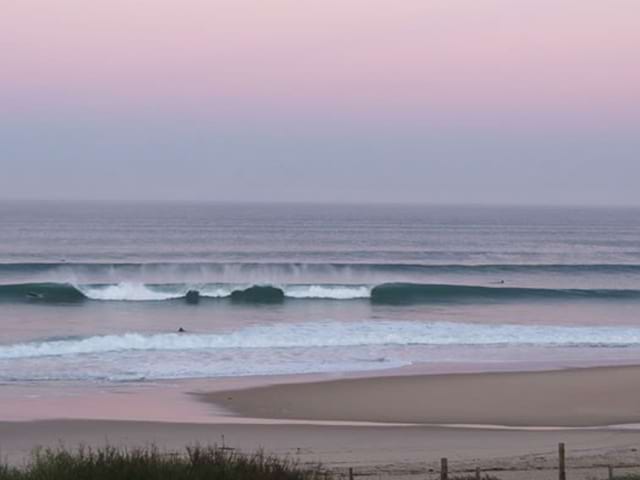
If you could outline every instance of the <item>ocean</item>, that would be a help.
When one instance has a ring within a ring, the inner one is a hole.
[[[29,384],[41,382],[108,383],[235,376],[363,372],[408,367],[441,370],[464,368],[495,370],[636,363],[640,355],[640,210],[619,208],[197,204],[143,204],[0,202],[0,384]]]

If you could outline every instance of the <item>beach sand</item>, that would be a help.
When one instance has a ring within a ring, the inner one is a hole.
[[[420,375],[350,379],[321,382],[276,385],[224,392],[215,392],[197,396],[202,400],[216,404],[238,415],[262,418],[357,421],[443,425],[493,425],[523,427],[586,427],[640,423],[640,366],[573,369],[539,372],[523,372],[435,375]]]
[[[167,403],[166,421],[136,421],[126,414],[127,420],[79,418],[53,419],[49,410],[48,420],[0,422],[0,456],[14,463],[20,463],[35,445],[54,446],[100,445],[135,446],[154,444],[163,449],[174,450],[195,443],[224,445],[246,451],[264,448],[266,452],[286,456],[310,464],[322,463],[327,469],[342,474],[351,466],[360,477],[390,479],[437,478],[439,459],[448,456],[452,473],[472,472],[477,466],[506,480],[557,478],[557,443],[566,442],[569,479],[606,478],[607,465],[614,465],[618,472],[640,471],[640,429],[603,426],[612,424],[640,422],[640,367],[611,367],[528,373],[499,373],[376,377],[274,385],[206,393],[207,387],[219,389],[220,383],[204,381],[184,385],[179,396],[173,386],[173,400]],[[154,415],[160,408],[161,393],[149,388],[141,395],[121,388],[105,397],[113,411],[141,404],[145,398],[155,398]],[[325,419],[347,422],[362,421],[416,423],[412,426],[321,423]],[[191,408],[203,421],[177,422],[185,410]],[[220,418],[220,405],[237,413]],[[468,425],[454,428],[431,425],[438,423]],[[484,424],[508,425],[512,428],[487,428]],[[88,397],[76,397],[76,402],[86,401]],[[254,417],[280,419],[266,421]],[[208,410],[212,417],[203,420]],[[70,412],[60,412],[61,418]]]
[[[508,431],[476,429],[422,427],[324,426],[282,424],[278,425],[248,424],[210,424],[85,420],[50,420],[31,422],[0,422],[0,455],[13,463],[20,463],[35,445],[56,446],[98,445],[137,446],[154,444],[163,449],[172,450],[196,443],[226,445],[246,451],[264,448],[266,452],[289,457],[308,464],[322,464],[326,469],[342,474],[351,466],[359,477],[390,479],[436,478],[440,457],[448,457],[452,473],[472,472],[477,466],[501,478],[518,480],[557,478],[557,442],[565,442],[567,446],[567,462],[571,479],[606,478],[607,465],[613,464],[619,472],[630,471],[640,472],[640,432],[629,430],[569,430],[537,431],[515,430]]]

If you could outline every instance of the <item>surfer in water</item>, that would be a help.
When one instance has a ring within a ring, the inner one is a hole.
[[[186,333],[186,331],[183,327],[179,327],[177,331],[179,333]]]

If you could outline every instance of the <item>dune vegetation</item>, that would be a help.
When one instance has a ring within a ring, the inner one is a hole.
[[[63,447],[52,449],[36,449],[27,462],[20,466],[0,465],[0,480],[110,480],[114,479],[129,480],[206,480],[299,480],[332,479],[331,475],[321,470],[319,466],[312,468],[300,465],[293,461],[272,456],[259,452],[252,454],[242,454],[233,449],[222,447],[207,447],[199,446],[187,447],[184,451],[172,453],[164,452],[155,447],[127,449],[106,446],[101,448],[81,447],[72,451]]]

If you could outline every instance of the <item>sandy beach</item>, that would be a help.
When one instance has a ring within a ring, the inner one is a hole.
[[[93,404],[96,410],[85,408],[75,418],[71,412],[59,411],[59,419],[52,418],[53,411],[47,411],[48,419],[17,422],[0,421],[0,452],[12,463],[20,463],[35,445],[53,446],[100,445],[139,446],[153,443],[163,449],[176,450],[190,444],[222,444],[245,451],[263,450],[311,464],[321,463],[328,469],[339,473],[352,466],[360,476],[375,478],[421,478],[436,474],[440,457],[449,456],[452,472],[472,472],[477,466],[504,479],[543,479],[555,475],[557,442],[566,442],[571,478],[606,478],[606,465],[613,465],[620,471],[640,471],[640,429],[610,425],[640,423],[640,388],[637,383],[640,367],[605,367],[540,372],[386,376],[323,381],[284,383],[243,389],[244,381],[230,381],[236,390],[220,389],[229,382],[202,381],[171,388],[162,418],[162,390],[146,389],[137,393],[121,387],[101,398],[76,397],[76,403]],[[153,398],[153,421],[135,421],[134,416],[145,418],[141,405]],[[47,399],[24,403],[34,416]],[[107,402],[111,409],[101,419],[91,418]],[[136,414],[117,416],[118,410],[126,412],[129,405]],[[502,425],[510,428],[493,428],[486,425]],[[382,422],[373,426],[358,422]],[[459,425],[449,428],[438,424]],[[177,421],[184,416],[191,421]]]
[[[478,466],[500,478],[517,480],[554,478],[557,463],[556,446],[561,441],[567,443],[568,465],[571,478],[606,478],[607,464],[615,465],[618,471],[640,471],[640,432],[629,430],[569,430],[535,431],[517,430],[509,431],[455,428],[414,427],[321,426],[315,425],[215,424],[82,420],[53,420],[30,422],[0,422],[0,452],[13,463],[20,463],[35,445],[55,446],[98,445],[138,446],[153,444],[168,450],[181,449],[190,444],[222,444],[249,452],[263,447],[267,452],[289,457],[308,464],[321,464],[329,470],[342,474],[351,466],[360,477],[392,479],[436,478],[439,460],[443,456],[449,457],[452,472],[471,472]]]
[[[381,377],[338,380],[324,382],[287,384],[199,395],[200,399],[222,406],[232,412],[243,416],[263,418],[357,421],[441,425],[485,425],[519,427],[590,427],[640,423],[640,367],[603,367],[539,372],[521,372]]]

